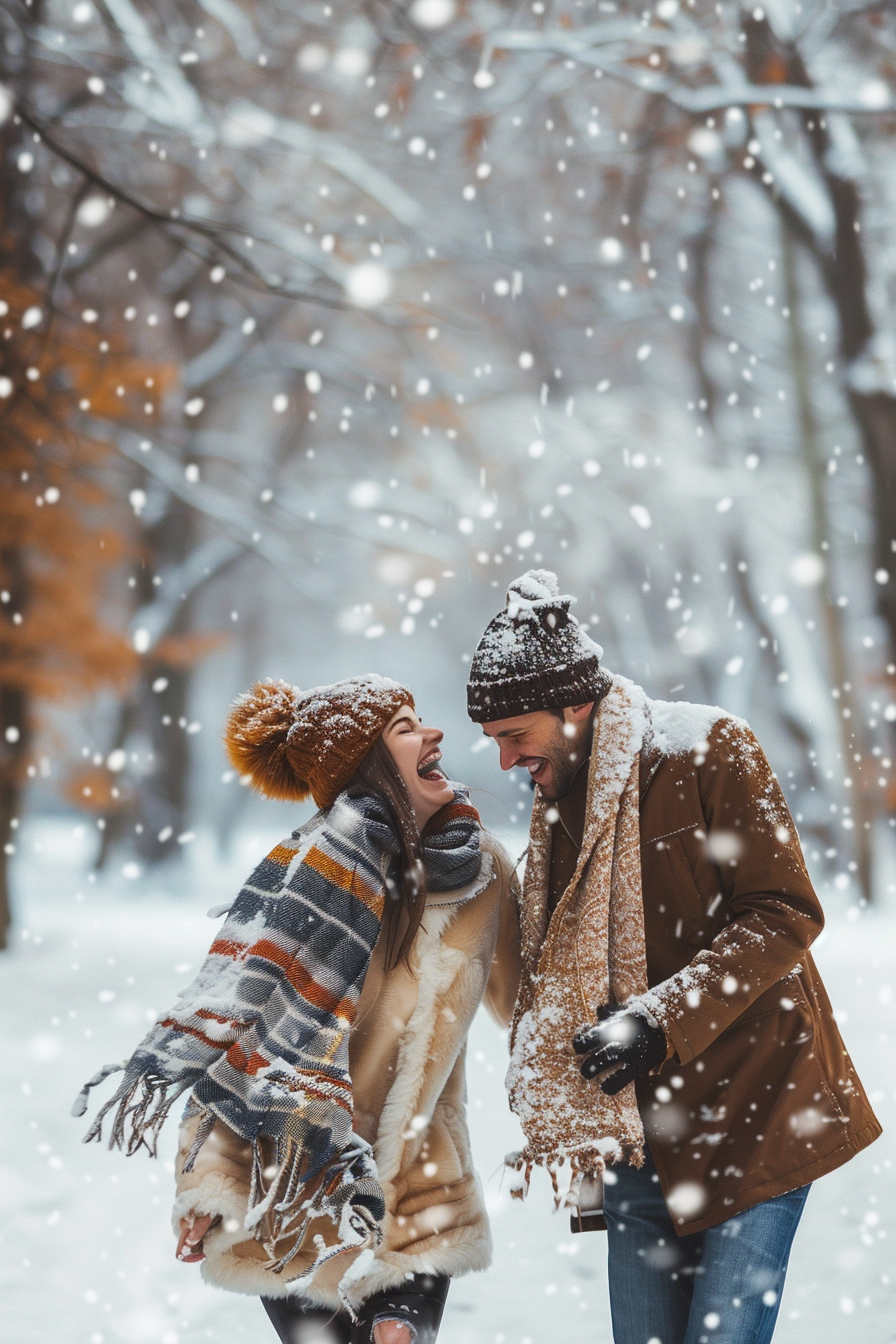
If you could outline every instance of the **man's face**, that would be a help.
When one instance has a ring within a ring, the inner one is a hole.
[[[539,711],[483,724],[483,733],[497,742],[500,753],[500,764],[503,771],[518,767],[527,769],[533,781],[539,785],[545,798],[552,802],[565,796],[590,746],[592,701],[587,704],[563,708],[562,719],[548,711]]]

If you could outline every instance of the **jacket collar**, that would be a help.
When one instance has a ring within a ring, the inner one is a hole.
[[[640,754],[639,779],[639,795],[642,804],[648,788],[663,758],[663,752],[648,734]]]

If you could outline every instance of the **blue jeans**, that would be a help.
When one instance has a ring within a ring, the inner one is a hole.
[[[705,1231],[678,1237],[666,1206],[650,1155],[642,1169],[620,1166],[612,1169],[618,1180],[604,1187],[604,1209],[609,1241],[609,1286],[614,1344],[770,1344],[775,1326],[791,1246],[808,1192],[809,1185],[761,1203]]]

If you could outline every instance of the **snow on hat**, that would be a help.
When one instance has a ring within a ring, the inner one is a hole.
[[[232,765],[267,797],[297,801],[311,795],[319,807],[329,807],[353,777],[359,765],[395,713],[404,705],[415,706],[411,693],[398,683],[374,673],[303,691],[282,681],[259,681],[235,701],[227,722],[223,742]]]
[[[492,619],[473,655],[467,689],[468,713],[473,722],[483,723],[546,709],[557,709],[601,698],[609,685],[609,676],[598,666],[604,650],[587,636],[569,610],[575,598],[560,594],[556,575],[548,570],[531,570],[512,582],[508,590],[505,609]]]

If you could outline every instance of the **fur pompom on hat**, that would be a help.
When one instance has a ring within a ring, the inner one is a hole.
[[[484,723],[546,709],[555,709],[601,699],[610,685],[609,675],[600,669],[601,647],[588,637],[569,610],[575,598],[560,594],[556,574],[539,568],[529,571],[509,585],[505,609],[492,619],[473,655],[467,689],[468,715],[474,722]]]
[[[234,703],[227,723],[223,741],[233,767],[267,797],[284,800],[302,800],[310,794],[319,807],[329,807],[351,780],[361,762],[394,714],[404,705],[415,706],[410,690],[387,678],[372,673],[303,691],[282,681],[258,681]]]

